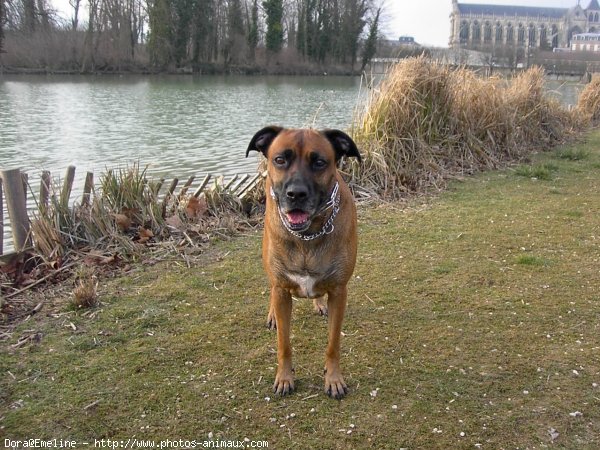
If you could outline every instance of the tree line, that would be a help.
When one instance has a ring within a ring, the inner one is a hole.
[[[216,67],[222,70],[243,70],[256,67],[303,68],[343,67],[351,71],[360,70],[374,56],[380,26],[381,8],[377,0],[69,0],[68,19],[57,11],[51,0],[0,0],[0,64],[7,66],[81,71],[150,69],[155,70],[205,70]]]

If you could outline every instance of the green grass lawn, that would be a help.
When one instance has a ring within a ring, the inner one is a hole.
[[[272,393],[276,362],[276,335],[265,328],[268,305],[268,288],[260,259],[261,231],[212,246],[203,263],[191,268],[176,261],[138,267],[117,279],[100,282],[100,308],[73,312],[65,298],[18,326],[11,339],[2,342],[0,365],[0,434],[1,438],[115,439],[260,440],[269,441],[269,448],[447,448],[600,448],[600,132],[592,132],[584,142],[538,156],[529,164],[503,171],[484,173],[453,184],[441,196],[396,204],[361,207],[359,213],[359,253],[356,271],[349,287],[349,305],[344,326],[342,366],[351,392],[343,401],[330,400],[323,392],[323,370],[327,320],[313,314],[311,301],[295,301],[292,334],[297,390],[291,397],[279,398]],[[36,334],[38,338],[19,348],[12,347],[21,337]]]

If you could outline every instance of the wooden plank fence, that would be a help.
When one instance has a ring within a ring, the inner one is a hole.
[[[19,169],[0,170],[0,256],[6,255],[5,250],[6,246],[4,240],[6,226],[10,226],[12,237],[12,248],[8,255],[18,254],[31,247],[32,243],[30,232],[30,212],[27,205],[28,197],[27,193],[30,188],[28,181],[28,174],[23,172]],[[199,198],[207,188],[211,180],[225,192],[243,200],[252,190],[256,186],[263,175],[259,174],[234,175],[229,179],[209,174],[204,177],[192,195]],[[42,171],[40,179],[39,194],[37,198],[37,207],[41,213],[48,208],[52,187],[52,179],[50,171]],[[58,199],[61,206],[68,207],[73,189],[76,167],[70,165],[66,171]],[[89,205],[94,187],[94,176],[92,172],[87,171],[80,205]],[[162,198],[162,210],[164,216],[169,201],[175,194],[179,182],[179,178],[173,178]],[[193,187],[195,176],[190,176],[176,195],[181,198]],[[158,196],[165,181],[162,177],[156,189]],[[8,218],[4,218],[4,203],[8,214]]]

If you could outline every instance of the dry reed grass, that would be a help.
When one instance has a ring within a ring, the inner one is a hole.
[[[119,249],[121,253],[132,253],[136,248],[130,237],[122,232],[134,226],[157,228],[161,225],[157,218],[154,186],[145,180],[145,170],[141,170],[137,164],[129,168],[118,171],[109,170],[102,175],[99,192],[95,192],[90,203],[85,205],[77,204],[70,207],[67,200],[55,194],[50,197],[48,206],[38,204],[38,209],[31,223],[33,241],[38,254],[48,261],[54,261],[62,258],[70,249],[84,247],[96,248],[101,247],[114,247]],[[53,193],[60,192],[59,186],[52,186]],[[128,219],[129,226],[123,228],[124,218]]]
[[[92,194],[90,204],[76,204],[71,206],[57,195],[51,195],[48,206],[39,205],[31,224],[33,240],[37,253],[48,262],[60,260],[72,249],[82,248],[111,250],[123,256],[134,256],[148,244],[154,244],[172,237],[179,240],[183,235],[187,244],[205,241],[212,231],[222,235],[235,231],[249,222],[242,220],[248,207],[225,186],[222,179],[218,179],[198,197],[191,195],[159,195],[160,183],[148,179],[146,170],[136,164],[125,169],[109,170],[101,176],[99,188]],[[53,186],[53,192],[60,192],[59,186]]]
[[[77,309],[95,307],[98,303],[98,282],[97,278],[90,267],[83,266],[76,272],[76,284],[72,292],[72,304]]]
[[[372,92],[365,109],[357,114],[351,132],[365,156],[362,164],[351,163],[349,170],[351,180],[357,191],[366,191],[373,195],[396,198],[408,192],[419,192],[433,188],[442,188],[448,178],[490,168],[495,168],[526,155],[532,151],[547,148],[565,140],[580,125],[574,115],[562,108],[558,102],[544,95],[544,76],[542,68],[533,68],[519,75],[509,82],[498,78],[481,78],[471,71],[463,68],[455,69],[418,57],[404,60],[391,69],[379,87]]]
[[[577,112],[591,122],[592,124],[597,125],[600,121],[600,75],[594,75],[591,80],[582,91],[579,96],[578,103],[576,109]]]

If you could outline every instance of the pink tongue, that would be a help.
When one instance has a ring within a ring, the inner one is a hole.
[[[292,210],[286,214],[288,220],[290,224],[295,225],[301,224],[307,221],[309,217],[309,214],[303,211],[299,210]]]

